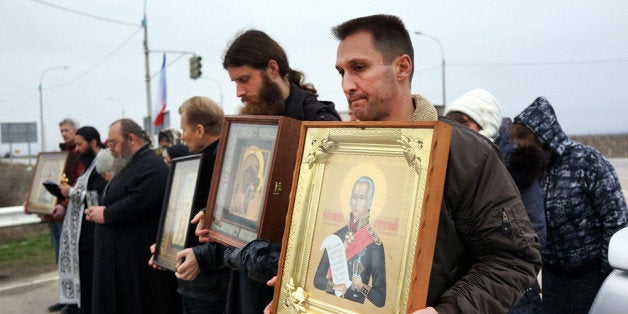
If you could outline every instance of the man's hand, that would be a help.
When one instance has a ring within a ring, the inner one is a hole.
[[[85,209],[85,214],[86,218],[88,221],[92,221],[99,224],[103,224],[105,222],[104,219],[104,212],[105,206],[90,206],[89,208]]]
[[[274,287],[275,284],[277,279],[277,276],[275,276],[266,282],[267,286],[272,287]],[[271,313],[272,301],[265,307],[265,308],[263,312],[265,314],[269,314]]]
[[[67,198],[72,187],[72,186],[65,184],[60,184],[59,187],[61,194]]]
[[[56,204],[54,208],[52,213],[52,217],[55,219],[61,219],[64,217],[66,209],[63,205],[59,204]]]
[[[199,242],[203,243],[210,242],[212,241],[208,238],[209,231],[205,226],[204,216],[204,212],[203,211],[199,211],[193,218],[190,223],[193,224],[197,224],[195,231],[195,235],[199,237]]]
[[[23,205],[24,213],[27,214],[32,214],[28,209],[28,200],[24,201]]]
[[[363,285],[363,282],[361,276],[352,276],[352,286],[356,289],[358,290],[362,289]]]
[[[194,254],[192,248],[187,248],[177,253],[177,265],[175,275],[177,278],[188,281],[194,280],[200,273],[200,269],[198,263]]]
[[[166,269],[154,263],[154,256],[156,248],[156,244],[152,244],[150,247],[151,256],[148,262],[148,265],[157,270],[166,270]]]
[[[341,293],[341,295],[343,295],[345,294],[347,290],[347,286],[344,284],[337,284],[339,285],[334,285],[333,288],[334,291],[340,291]]]

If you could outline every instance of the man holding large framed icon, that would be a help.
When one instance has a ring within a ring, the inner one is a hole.
[[[496,147],[486,139],[466,129],[462,125],[451,122],[452,130],[449,157],[433,262],[426,303],[421,300],[409,300],[408,310],[420,310],[417,312],[507,312],[517,301],[535,279],[541,264],[538,244],[515,185],[500,158]],[[410,93],[410,83],[413,72],[413,50],[409,35],[402,22],[397,17],[386,15],[375,15],[355,19],[342,23],[333,29],[333,33],[340,41],[337,52],[336,68],[342,77],[342,87],[354,115],[361,121],[411,121],[426,113],[420,106],[422,97]]]
[[[411,289],[398,312],[427,313],[488,312],[506,313],[535,279],[541,265],[539,245],[514,183],[500,157],[496,147],[487,139],[450,120],[445,120],[451,133],[448,149],[448,160],[436,171],[446,170],[432,262],[429,281],[419,275],[408,280],[418,289]],[[435,109],[423,96],[411,94],[414,54],[409,34],[401,20],[392,15],[374,15],[350,20],[332,28],[333,35],[340,40],[335,66],[342,79],[342,87],[352,112],[359,121],[433,121],[438,120]],[[275,303],[264,312],[309,311],[314,303],[308,300],[307,283],[287,269],[283,271],[275,292]],[[342,313],[346,309],[330,304],[325,308],[327,312]],[[361,312],[377,312],[376,306]],[[300,232],[291,229],[290,235]],[[288,254],[282,250],[282,258]]]
[[[179,215],[189,227],[188,232],[183,237],[187,239],[186,248],[176,253],[175,275],[178,280],[178,292],[182,297],[182,307],[183,313],[220,313],[224,312],[227,287],[230,271],[221,261],[226,247],[216,242],[200,243],[194,235],[194,229],[187,223],[191,214],[195,214],[202,208],[193,208],[191,213],[190,206],[184,206],[177,201],[176,213],[165,213],[169,215]],[[202,203],[206,204],[218,147],[220,134],[224,116],[223,111],[216,103],[206,97],[195,96],[187,100],[179,107],[180,123],[182,133],[181,138],[192,154],[204,154],[207,159],[206,168],[201,170],[198,180],[203,180],[203,184],[198,184],[205,189],[198,189],[193,197],[195,202],[202,199]],[[151,258],[148,264],[159,270],[159,250],[169,245],[158,238],[159,247],[151,246],[151,252],[158,254]],[[221,257],[218,264],[215,260],[216,256]],[[163,233],[159,232],[158,237]]]
[[[291,68],[284,50],[278,43],[260,30],[249,30],[237,35],[229,45],[223,59],[223,66],[228,72],[231,79],[236,85],[236,95],[244,102],[239,114],[256,115],[283,116],[304,121],[336,121],[341,120],[332,102],[317,100],[316,90],[311,83],[303,83],[303,73]],[[250,273],[252,270],[243,263],[230,264],[239,271],[233,271],[230,280],[226,312],[231,313],[259,313],[272,298],[272,288],[267,287],[264,280],[253,280],[258,276]],[[259,268],[276,272],[280,246],[276,243],[271,245],[254,239],[255,245],[245,246],[244,250],[236,250],[224,257],[232,261],[246,261],[251,259],[237,257],[264,255],[275,261]],[[208,241],[207,235],[209,231],[205,226],[202,216],[198,215],[192,222],[200,222],[197,228],[197,234],[204,241]],[[255,201],[255,188],[248,192],[250,201]]]

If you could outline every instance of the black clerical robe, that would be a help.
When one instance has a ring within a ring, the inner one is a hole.
[[[180,313],[181,309],[174,276],[171,272],[157,271],[147,265],[150,255],[149,246],[155,242],[168,176],[168,167],[161,158],[146,146],[134,154],[132,161],[113,178],[106,189],[102,202],[106,207],[104,211],[105,224],[96,224],[94,238],[93,313]]]

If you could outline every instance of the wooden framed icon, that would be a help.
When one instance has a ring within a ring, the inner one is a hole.
[[[188,247],[194,236],[193,226],[190,225],[190,221],[196,213],[205,206],[207,199],[210,183],[208,179],[212,169],[208,154],[197,154],[173,159],[170,172],[160,220],[154,257],[154,263],[172,271],[176,271],[176,253]]]
[[[286,117],[272,116],[227,116],[224,122],[207,206],[206,223],[209,229],[209,237],[223,244],[240,247],[257,238],[261,238],[274,242],[281,241],[285,220],[299,137],[300,121]]]
[[[288,217],[283,243],[273,305],[277,313],[404,313],[423,308],[426,300],[439,216],[449,149],[451,127],[443,122],[361,122],[343,123],[303,122]]]
[[[27,211],[39,214],[52,214],[58,198],[52,194],[45,188],[44,183],[60,184],[65,176],[66,166],[68,155],[66,150],[61,152],[43,152],[38,154],[37,162],[35,167],[27,204]]]

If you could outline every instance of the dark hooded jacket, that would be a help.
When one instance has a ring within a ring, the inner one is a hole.
[[[545,176],[545,171],[547,164],[547,157],[541,149],[533,146],[517,147],[509,140],[509,131],[511,124],[510,118],[504,118],[499,134],[495,140],[495,144],[499,147],[508,170],[518,188],[527,213],[534,231],[537,235],[542,248],[545,245],[547,232],[545,212],[543,202],[543,195],[539,183]]]
[[[452,120],[443,117],[439,120],[452,124],[452,130],[443,197],[428,292],[427,305],[432,306],[440,313],[505,313],[520,299],[526,289],[531,286],[541,266],[539,245],[515,185],[506,168],[496,145],[480,134]]]
[[[295,84],[291,82],[290,93],[285,102],[286,107],[284,111],[283,116],[292,118],[303,121],[340,121],[341,119],[336,110],[333,102],[327,101],[322,101],[317,99],[317,95],[308,90],[302,89]]]
[[[573,274],[584,273],[601,267],[604,272],[610,271],[607,254],[609,240],[616,231],[626,226],[627,206],[614,168],[600,152],[593,148],[569,139],[562,129],[551,105],[544,97],[540,97],[515,118],[514,122],[528,126],[535,134],[550,158],[547,168],[547,177],[542,184],[544,194],[547,223],[547,242],[542,251],[544,267]]]

